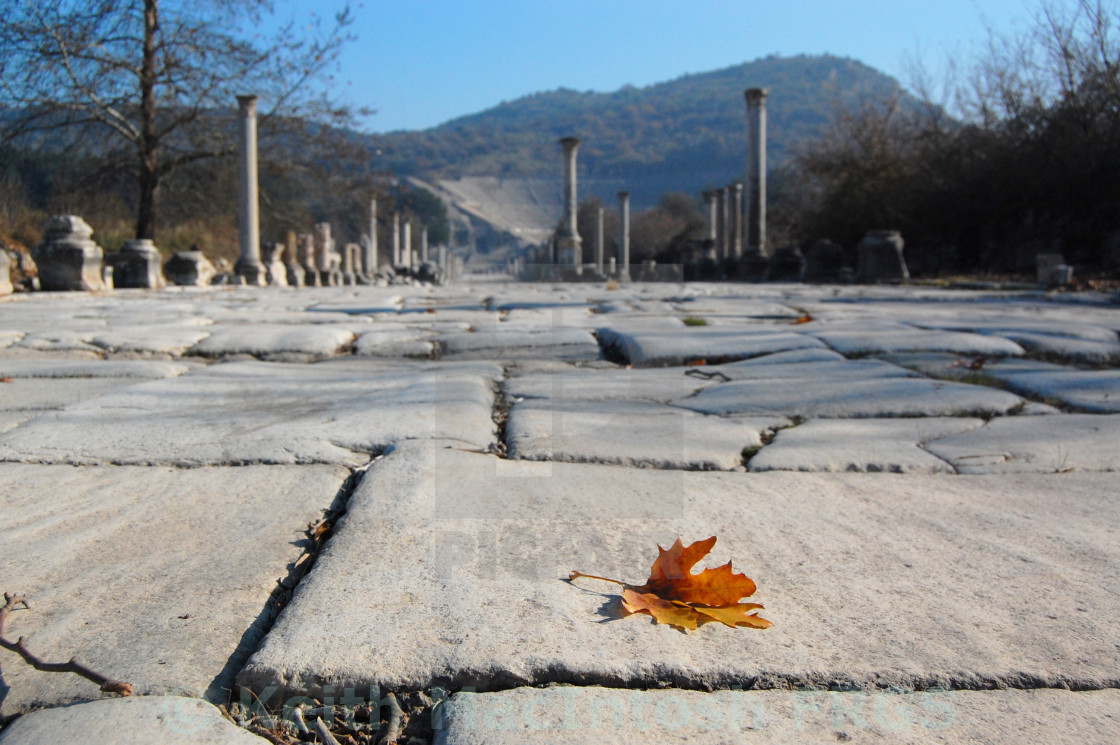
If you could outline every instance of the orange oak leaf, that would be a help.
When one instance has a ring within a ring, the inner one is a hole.
[[[689,606],[694,610],[702,615],[731,627],[742,625],[763,629],[771,627],[773,623],[751,612],[764,608],[758,603],[736,603],[720,606],[706,606],[697,604]]]
[[[686,604],[678,604],[658,597],[650,593],[640,593],[631,588],[627,587],[623,589],[622,602],[623,607],[630,613],[648,612],[659,623],[672,625],[694,631],[700,623],[700,614]]]
[[[611,582],[623,586],[622,606],[630,613],[646,612],[658,623],[668,624],[687,630],[693,630],[704,623],[717,621],[731,627],[744,626],[763,629],[772,626],[771,622],[758,616],[756,612],[764,607],[756,603],[741,603],[737,601],[754,594],[757,585],[749,578],[733,571],[731,562],[713,569],[705,569],[698,574],[691,573],[692,568],[710,552],[716,541],[715,536],[684,546],[680,538],[667,550],[658,546],[659,554],[652,566],[649,580],[644,585],[634,586],[620,581],[572,571],[569,581],[581,577]]]
[[[731,562],[714,569],[705,569],[699,574],[692,574],[691,569],[698,561],[709,553],[716,541],[715,536],[684,547],[679,537],[668,551],[659,547],[659,556],[652,566],[650,578],[645,585],[637,588],[639,592],[652,592],[665,599],[719,606],[737,603],[741,598],[753,595],[756,590],[756,584],[745,575],[733,573]]]

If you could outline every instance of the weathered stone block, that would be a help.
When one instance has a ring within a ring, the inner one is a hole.
[[[101,275],[103,249],[90,239],[94,230],[80,217],[72,215],[59,215],[51,218],[47,224],[43,241],[32,250],[32,256],[38,266],[41,290],[78,291],[100,290],[105,288]]]
[[[10,276],[11,259],[9,254],[5,249],[0,249],[0,295],[11,294],[14,290]]]
[[[216,274],[216,269],[200,250],[177,251],[164,265],[164,271],[168,280],[177,286],[204,286],[209,285]]]
[[[805,260],[802,281],[811,283],[820,282],[837,282],[844,279],[845,261],[843,248],[840,244],[827,240],[817,240],[805,253]]]
[[[285,245],[281,243],[275,243],[262,246],[262,261],[265,268],[267,284],[271,286],[288,286],[288,270],[282,260]]]
[[[879,280],[900,279],[909,279],[909,273],[903,255],[904,242],[900,232],[892,230],[874,230],[868,232],[857,246],[859,264],[856,280],[860,282],[871,282]]]
[[[306,274],[304,267],[296,263],[287,263],[285,267],[287,275],[287,285],[293,287],[304,287]]]
[[[767,281],[778,281],[783,282],[800,281],[804,266],[804,259],[799,249],[795,246],[785,246],[776,250],[769,260],[764,278]]]
[[[147,239],[128,240],[119,252],[112,257],[113,283],[116,288],[138,288],[155,289],[166,285],[162,270],[162,257],[152,241]]]

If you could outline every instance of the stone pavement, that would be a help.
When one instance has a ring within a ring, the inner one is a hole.
[[[107,698],[82,677],[34,671],[11,652],[0,650],[0,743],[56,742],[82,731],[90,742],[266,742],[222,716],[253,725],[245,711],[287,713],[273,731],[295,740],[293,701],[358,704],[394,691],[408,705],[408,737],[445,743],[597,742],[961,742],[1115,742],[1120,732],[1120,478],[1120,300],[1091,294],[783,285],[531,285],[476,279],[445,288],[196,289],[21,295],[0,299],[0,588],[26,595],[31,608],[10,613],[3,632],[50,662],[78,658],[137,689],[130,699]],[[687,542],[719,536],[705,567],[732,561],[759,584],[754,598],[775,626],[764,631],[708,625],[688,634],[621,611],[615,585],[566,578],[572,569],[640,584],[657,552],[680,536]],[[326,514],[332,522],[325,545],[307,527]],[[375,736],[376,720],[353,736]]]

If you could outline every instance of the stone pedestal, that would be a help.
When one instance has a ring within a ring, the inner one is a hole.
[[[313,287],[320,286],[319,277],[319,273],[315,261],[315,254],[314,237],[310,234],[300,234],[298,237],[298,248],[297,261],[304,273],[304,286]]]
[[[280,243],[274,243],[263,247],[262,254],[262,259],[266,272],[266,279],[269,286],[288,287],[287,268],[283,262],[284,244]]]
[[[78,215],[53,216],[47,224],[43,241],[31,251],[32,256],[38,267],[41,290],[84,291],[104,289],[101,270],[104,255],[101,247],[91,240],[92,228]]]
[[[175,252],[164,265],[164,273],[168,281],[177,286],[208,286],[217,273],[215,268],[202,252],[197,250]]]
[[[804,268],[804,261],[801,251],[795,246],[787,246],[777,249],[769,259],[764,276],[764,281],[787,282],[796,282],[801,280]]]
[[[346,285],[356,285],[358,280],[357,268],[360,262],[361,246],[354,243],[348,243],[344,248],[343,256],[342,275],[342,283]]]
[[[882,280],[900,280],[909,278],[909,274],[903,255],[904,242],[900,232],[892,230],[875,230],[867,233],[857,246],[859,264],[856,278],[856,282],[872,282]]]
[[[286,273],[287,281],[288,286],[292,287],[301,288],[305,286],[306,280],[306,269],[299,264],[294,262],[289,262],[284,265]]]
[[[134,288],[157,289],[166,285],[162,270],[162,257],[152,241],[147,239],[128,240],[119,252],[112,259],[114,287],[119,288]]]
[[[5,295],[12,294],[14,290],[11,280],[10,270],[11,264],[11,258],[7,250],[0,249],[0,295]]]
[[[801,281],[812,283],[826,283],[843,281],[845,277],[845,259],[843,247],[839,244],[828,240],[817,240],[805,253],[805,263]]]

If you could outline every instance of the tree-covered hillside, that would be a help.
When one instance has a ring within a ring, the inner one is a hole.
[[[530,95],[422,132],[394,132],[376,137],[375,167],[397,173],[448,177],[471,176],[530,177],[560,174],[558,137],[575,134],[585,141],[580,153],[580,175],[603,179],[632,178],[663,180],[668,188],[686,189],[705,183],[717,184],[741,175],[746,155],[746,110],[743,92],[748,87],[770,87],[768,105],[770,166],[778,166],[787,159],[796,143],[822,134],[839,104],[850,106],[887,98],[900,92],[897,81],[857,61],[829,56],[769,57],[722,70],[691,75],[643,88],[628,86],[611,93],[579,92],[567,89]]]

